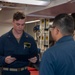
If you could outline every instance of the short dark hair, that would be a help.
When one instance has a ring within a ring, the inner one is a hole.
[[[75,13],[72,13],[71,16],[73,17],[74,21],[74,30],[75,28]]]
[[[71,15],[75,20],[75,13],[72,13]]]
[[[23,12],[16,12],[15,14],[14,12],[13,19],[14,20],[25,19],[25,16]]]
[[[64,35],[68,34],[66,35],[72,35],[74,31],[74,21],[72,17],[72,16],[69,15],[65,13],[61,14],[60,14],[55,17],[53,24],[53,26],[58,27],[62,34]]]

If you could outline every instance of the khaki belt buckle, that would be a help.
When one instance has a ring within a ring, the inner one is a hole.
[[[1,70],[12,71],[22,71],[28,68],[26,67],[22,67],[24,68],[4,68]]]

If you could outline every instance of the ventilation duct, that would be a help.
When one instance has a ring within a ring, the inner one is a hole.
[[[22,4],[35,5],[45,6],[49,4],[50,2],[50,0],[0,0],[1,1],[6,2],[17,3]]]

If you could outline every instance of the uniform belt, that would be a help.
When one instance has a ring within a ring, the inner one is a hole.
[[[17,68],[7,68],[3,67],[2,70],[9,71],[22,71],[27,69],[27,67]]]

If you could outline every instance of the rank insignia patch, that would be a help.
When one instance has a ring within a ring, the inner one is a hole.
[[[24,49],[25,47],[30,48],[31,47],[31,43],[27,42],[24,42]]]

